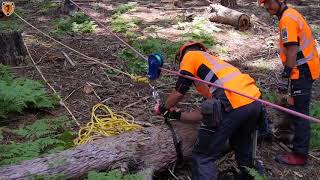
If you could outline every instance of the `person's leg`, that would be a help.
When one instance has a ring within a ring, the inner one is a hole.
[[[217,179],[217,170],[215,162],[219,153],[219,147],[224,145],[223,143],[219,144],[220,143],[217,143],[218,147],[212,150],[210,150],[210,144],[214,142],[223,141],[224,137],[218,136],[215,132],[211,132],[210,130],[203,129],[199,129],[197,142],[196,143],[193,150],[192,155],[192,180],[213,180]]]
[[[246,168],[244,167],[253,168],[254,166],[254,160],[252,155],[253,149],[253,136],[252,136],[255,131],[257,127],[258,118],[260,117],[261,108],[261,104],[257,103],[247,107],[251,112],[253,112],[249,118],[244,121],[241,125],[232,135],[230,139],[230,144],[235,151],[235,157],[238,164],[239,168],[241,171],[241,173],[238,179],[246,180],[253,179],[247,172]]]
[[[250,108],[246,107],[253,104],[242,107],[227,113],[223,113],[223,119],[220,123],[218,127],[209,127],[204,125],[199,128],[198,138],[193,150],[192,157],[193,166],[192,169],[192,180],[213,180],[217,178],[217,169],[215,163],[219,156],[223,147],[228,139],[234,132],[234,131],[240,127],[242,123],[246,121],[251,115],[253,113]]]
[[[295,135],[293,141],[293,152],[294,152],[305,155],[306,157],[308,154],[309,149],[310,131],[310,122],[307,120],[297,117],[296,117],[293,122],[295,129]],[[309,115],[310,98],[310,94],[308,95],[303,95],[294,97],[294,110],[301,113],[308,115]]]
[[[277,156],[276,159],[278,162],[291,165],[303,165],[306,163],[309,149],[310,133],[310,122],[300,117],[292,116],[293,122],[295,129],[295,135],[293,141],[293,153],[286,154]],[[296,111],[304,114],[309,115],[311,92],[313,81],[306,79],[300,79],[298,80],[292,80],[292,88],[293,104],[292,109]]]

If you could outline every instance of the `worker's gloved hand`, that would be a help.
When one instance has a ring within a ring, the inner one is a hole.
[[[155,114],[158,115],[162,115],[163,114],[167,111],[168,111],[167,107],[166,109],[164,104],[157,103],[154,108]]]
[[[289,78],[293,68],[286,66],[285,66],[283,71],[281,75],[283,79],[284,78]]]
[[[166,111],[163,115],[164,118],[167,119],[173,119],[180,120],[181,116],[181,112],[178,112],[174,110],[172,111]]]

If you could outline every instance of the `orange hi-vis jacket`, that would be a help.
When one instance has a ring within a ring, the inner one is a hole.
[[[303,65],[303,64],[307,63],[313,80],[319,78],[319,58],[318,53],[316,47],[316,42],[312,34],[311,28],[303,17],[299,12],[291,8],[287,8],[283,13],[281,17],[279,25],[280,35],[280,56],[284,65],[286,63],[287,57],[286,46],[291,44],[298,45],[299,49],[297,55],[296,65],[293,69],[291,74],[290,79],[299,79],[299,70],[297,66]]]
[[[191,73],[194,77],[220,85],[256,98],[259,98],[261,94],[254,81],[250,76],[246,74],[242,74],[237,68],[206,52],[200,51],[189,51],[184,57],[181,62],[180,67],[180,71],[185,71]],[[194,81],[197,91],[205,97],[208,98],[227,99],[232,109],[235,109],[251,103],[255,100],[247,98],[231,92],[202,83]],[[216,93],[219,89],[223,93]]]

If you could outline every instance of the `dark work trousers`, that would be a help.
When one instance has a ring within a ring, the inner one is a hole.
[[[294,105],[290,108],[296,111],[302,113],[306,115],[309,115],[311,92],[313,81],[310,74],[308,69],[302,68],[304,69],[299,69],[300,71],[300,76],[298,80],[291,80],[291,92],[293,99],[293,101]],[[293,152],[305,155],[308,155],[309,148],[310,134],[310,123],[309,121],[299,117],[295,116],[291,116],[292,118],[295,129],[295,135],[293,141]]]
[[[217,168],[215,162],[218,158],[226,141],[230,138],[230,144],[235,151],[235,157],[239,166],[242,171],[243,180],[252,178],[245,172],[244,167],[253,167],[252,146],[252,134],[256,128],[261,109],[261,104],[258,102],[254,102],[244,106],[236,109],[229,112],[222,112],[223,119],[218,127],[211,128],[200,126],[198,134],[198,138],[193,150],[192,157],[192,180],[213,180],[217,179]]]

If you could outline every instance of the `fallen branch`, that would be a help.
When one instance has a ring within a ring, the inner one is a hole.
[[[75,64],[67,54],[63,51],[62,52],[63,54],[68,61],[72,66],[75,66]]]
[[[124,107],[123,109],[126,109],[140,103],[140,102],[145,101],[151,97],[149,96],[145,96],[147,97],[144,97],[139,100]]]

